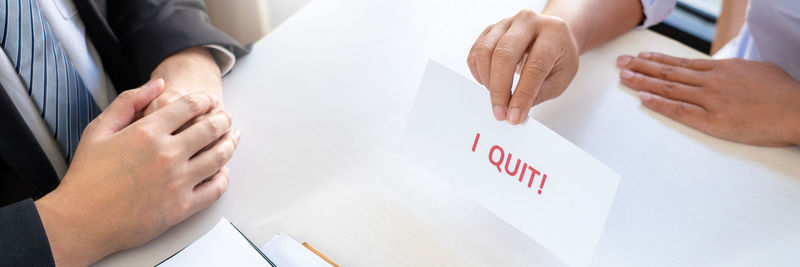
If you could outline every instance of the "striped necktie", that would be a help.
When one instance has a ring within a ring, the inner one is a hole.
[[[74,155],[81,134],[86,125],[99,114],[100,110],[74,67],[40,11],[36,0],[0,0],[3,7],[0,11],[0,23],[3,23],[1,45],[27,88],[27,92],[37,107],[69,163]]]

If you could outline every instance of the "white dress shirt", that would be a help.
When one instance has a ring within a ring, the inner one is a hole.
[[[739,58],[769,62],[779,66],[796,80],[800,80],[800,39],[800,2],[796,0],[757,0],[750,1],[747,11],[747,19],[739,34],[729,42],[712,57],[716,59],[733,58]],[[676,0],[641,0],[645,17],[645,22],[637,28],[646,28],[662,21],[667,17],[676,4]]]
[[[56,38],[60,43],[100,109],[104,109],[116,98],[117,94],[111,81],[104,71],[99,55],[86,35],[85,29],[72,0],[36,0],[44,18],[49,24]],[[59,177],[63,177],[67,169],[66,160],[55,139],[51,134],[38,109],[29,96],[22,80],[11,64],[7,57],[1,57],[0,62],[0,81],[12,101],[17,108],[51,163]],[[235,57],[232,52],[216,45],[207,46],[219,66],[223,75],[228,73],[232,68],[235,62]]]

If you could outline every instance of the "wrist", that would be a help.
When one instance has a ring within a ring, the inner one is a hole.
[[[221,72],[219,66],[207,48],[203,47],[193,47],[181,51],[163,60],[151,74],[151,79],[162,78],[166,81],[165,91],[174,91],[181,95],[196,92],[206,92],[215,94],[221,97]],[[187,84],[203,85],[186,87]]]
[[[588,33],[582,19],[584,16],[574,14],[574,11],[570,9],[565,10],[562,6],[556,5],[547,5],[541,14],[559,18],[567,25],[569,34],[572,36],[572,39],[576,46],[579,54],[583,54],[585,51],[586,43],[589,38]]]
[[[103,231],[98,226],[99,222],[92,222],[85,216],[80,214],[83,210],[60,198],[57,189],[36,201],[35,204],[48,240],[56,266],[87,266],[116,251],[113,245],[103,241],[102,235]]]
[[[161,78],[156,76],[170,75],[173,72],[180,71],[181,68],[190,68],[195,70],[202,71],[206,74],[221,77],[221,72],[218,65],[212,55],[206,47],[191,47],[180,51],[166,58],[156,67],[151,74],[151,78]]]

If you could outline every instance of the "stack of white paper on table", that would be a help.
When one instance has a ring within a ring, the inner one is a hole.
[[[272,261],[276,265],[280,267],[302,267],[306,266],[311,267],[331,267],[332,265],[328,263],[295,240],[287,234],[283,233],[275,236],[263,246],[261,249]]]
[[[190,245],[157,265],[166,267],[175,266],[211,267],[216,266],[261,267],[267,266],[292,267],[308,266],[313,267],[331,267],[328,263],[284,233],[277,235],[259,250],[232,224],[226,218],[222,218],[212,229]]]
[[[529,119],[523,124],[514,126],[494,120],[488,91],[480,85],[437,63],[430,61],[419,89],[416,101],[406,131],[402,151],[409,159],[427,168],[500,218],[512,225],[571,266],[588,266],[598,243],[620,179],[619,175],[579,148],[535,120]]]

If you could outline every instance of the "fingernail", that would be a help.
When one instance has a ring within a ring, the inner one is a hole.
[[[520,122],[520,118],[521,112],[519,108],[513,107],[509,110],[508,115],[510,124],[515,125],[519,123]]]
[[[621,71],[620,76],[623,79],[627,79],[625,80],[632,78],[634,75],[634,73],[629,70],[625,69]]]
[[[641,101],[648,101],[652,98],[652,94],[651,94],[647,92],[639,92],[639,97]]]
[[[496,120],[501,121],[505,120],[506,118],[506,109],[501,106],[497,105],[499,106],[493,106],[493,112],[496,119]]]
[[[631,57],[626,55],[625,55],[618,57],[618,58],[617,62],[618,66],[625,66],[631,61]]]
[[[652,55],[652,53],[650,52],[641,52],[639,55],[639,57],[646,59],[649,59]]]
[[[240,130],[236,129],[235,131],[234,129],[234,136],[238,142],[241,138],[241,134]]]
[[[213,102],[216,107],[219,103],[219,97],[217,95],[213,94],[209,94],[209,95]]]

